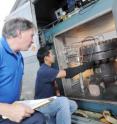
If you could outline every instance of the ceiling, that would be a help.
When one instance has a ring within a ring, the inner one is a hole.
[[[54,14],[55,10],[56,10],[61,7],[63,7],[63,9],[66,9],[66,0],[36,0],[35,4],[34,2],[36,15],[38,25],[39,27],[43,27],[43,26],[47,25],[55,20],[56,20],[55,13]]]

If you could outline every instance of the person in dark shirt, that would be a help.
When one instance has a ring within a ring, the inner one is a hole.
[[[50,97],[56,95],[54,89],[54,83],[57,78],[72,78],[76,75],[92,67],[93,67],[94,63],[95,62],[91,62],[83,64],[83,65],[71,68],[67,68],[62,70],[58,70],[54,68],[52,68],[52,64],[54,63],[55,59],[55,58],[50,49],[48,48],[50,47],[42,47],[38,50],[37,57],[41,66],[40,67],[37,73],[35,89],[35,99],[40,98],[45,98]]]
[[[38,72],[37,71],[36,85],[35,90],[36,88],[35,93],[35,98],[45,98],[50,97],[56,95],[54,89],[54,82],[59,71],[53,68],[52,68],[46,64],[42,64]]]
[[[78,74],[79,73],[85,71],[85,70],[90,68],[93,66],[93,62],[87,63],[82,66],[75,67],[73,68],[69,68],[61,70],[59,70],[52,68],[52,64],[53,64],[55,60],[54,56],[48,47],[42,47],[38,50],[37,57],[41,66],[40,67],[37,73],[35,89],[35,99],[44,98],[46,98],[51,97],[56,95],[55,92],[54,87],[54,83],[57,78],[71,78]],[[77,110],[77,105],[75,101],[71,100],[67,99],[69,98],[64,97],[60,96],[62,97],[57,97],[57,99],[52,102],[48,105],[43,108],[38,109],[39,111],[50,116],[50,120],[49,124],[54,123],[56,120],[56,124],[71,124],[71,114]]]

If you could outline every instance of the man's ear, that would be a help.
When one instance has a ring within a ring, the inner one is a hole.
[[[44,58],[44,62],[48,60],[48,56],[45,56]]]
[[[17,37],[20,38],[22,37],[21,32],[20,30],[16,30]]]

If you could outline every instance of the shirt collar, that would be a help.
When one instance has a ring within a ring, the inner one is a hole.
[[[7,38],[2,37],[0,38],[1,40],[2,45],[6,51],[12,54],[14,54],[14,53],[8,44],[7,40],[5,39]]]
[[[44,63],[42,65],[50,68],[52,67],[48,65]]]

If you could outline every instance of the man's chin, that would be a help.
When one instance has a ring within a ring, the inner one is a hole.
[[[25,48],[20,51],[28,51],[29,49],[30,48]]]

